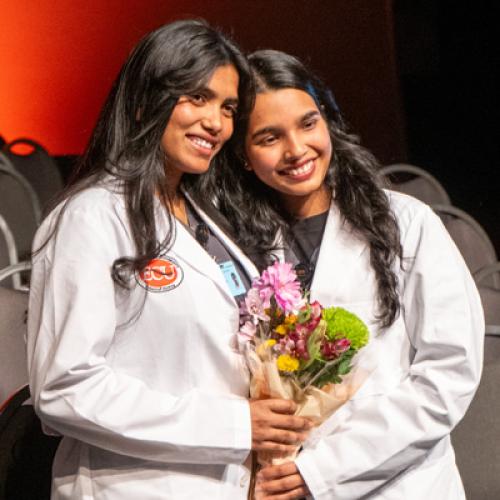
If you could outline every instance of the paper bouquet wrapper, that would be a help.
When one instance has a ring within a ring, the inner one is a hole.
[[[291,399],[299,405],[294,415],[310,418],[317,427],[330,416],[347,401],[350,399],[367,378],[368,373],[360,368],[354,366],[350,373],[344,376],[341,384],[328,384],[320,388],[309,386],[305,391],[300,388],[292,377],[280,375],[274,359],[262,360],[254,350],[248,350],[246,354],[249,368],[251,373],[250,394],[252,399],[265,399],[274,398]],[[259,452],[256,459],[260,465],[277,465],[291,461],[297,456],[301,446],[297,446],[296,450],[292,453],[286,454],[274,452]]]

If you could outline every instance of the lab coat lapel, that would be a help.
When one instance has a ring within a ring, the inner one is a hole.
[[[368,250],[367,245],[355,234],[350,226],[342,217],[336,205],[332,202],[329,212],[323,236],[319,255],[311,287],[311,300],[318,300],[326,306],[331,304],[333,294],[338,300],[342,298],[346,299],[352,295],[352,287],[361,287],[359,280],[360,265],[363,266],[361,257],[362,253]]]
[[[202,219],[210,228],[213,233],[221,240],[235,260],[239,261],[251,281],[259,275],[258,271],[254,264],[251,261],[233,241],[224,232],[220,227],[216,225],[212,219],[199,207],[189,195],[188,193],[184,193],[186,197],[190,202],[198,214]]]

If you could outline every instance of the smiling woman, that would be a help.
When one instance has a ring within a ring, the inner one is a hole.
[[[331,193],[324,181],[331,162],[332,146],[327,124],[312,97],[302,90],[288,88],[259,94],[250,117],[245,145],[247,159],[247,168],[255,173],[258,178],[267,185],[278,191],[287,209],[298,217],[312,216],[326,211],[329,208]]]
[[[53,467],[52,499],[90,499],[195,498],[200,497],[246,499],[249,484],[250,450],[287,450],[305,437],[308,421],[292,416],[294,405],[282,400],[248,401],[248,378],[238,353],[233,350],[233,337],[238,329],[238,308],[235,297],[244,293],[257,269],[189,196],[184,188],[196,186],[200,174],[218,162],[233,131],[233,121],[246,111],[254,92],[246,60],[236,46],[219,32],[200,21],[182,21],[163,26],[145,37],[128,58],[106,102],[88,148],[70,187],[36,234],[29,307],[28,346],[30,385],[36,411],[45,425],[63,436]]]
[[[457,500],[465,498],[450,439],[450,432],[462,418],[478,386],[481,370],[484,325],[479,295],[465,263],[433,210],[413,198],[382,189],[378,182],[376,160],[347,130],[330,90],[295,57],[281,52],[269,50],[253,53],[249,59],[258,92],[250,116],[236,128],[232,160],[209,172],[207,199],[217,196],[218,205],[232,224],[236,240],[261,268],[276,259],[293,264],[310,299],[326,306],[340,306],[357,314],[370,328],[370,341],[356,357],[356,368],[368,375],[352,398],[317,429],[293,462],[263,467],[257,476],[257,498],[300,498],[309,493],[316,500],[365,498],[419,500],[426,498]],[[293,342],[285,348],[294,350]]]
[[[206,86],[193,95],[180,97],[173,111],[162,138],[161,143],[165,156],[165,168],[172,183],[177,179],[177,186],[183,173],[200,174],[206,172],[212,160],[232,134],[233,130],[233,121],[236,114],[238,102],[238,73],[233,64],[217,67]]]

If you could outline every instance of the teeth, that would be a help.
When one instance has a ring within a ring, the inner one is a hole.
[[[311,160],[310,160],[302,166],[297,168],[287,170],[287,173],[291,175],[300,175],[304,174],[308,172],[312,169],[313,165],[313,161]]]
[[[190,139],[197,145],[204,148],[213,149],[214,147],[215,146],[211,143],[199,137],[194,137]]]

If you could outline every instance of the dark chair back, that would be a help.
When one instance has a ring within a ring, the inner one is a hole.
[[[0,417],[0,500],[48,500],[50,496],[52,463],[60,438],[46,435],[42,431],[40,422],[29,401],[30,395],[28,385],[14,395],[1,410]]]
[[[455,448],[457,464],[463,480],[467,498],[471,500],[500,500],[500,391],[499,387],[500,375],[500,336],[488,335],[485,338],[485,354],[482,378],[477,392],[468,411],[463,419],[452,432],[452,441]]]
[[[30,183],[37,195],[42,207],[46,208],[51,200],[63,189],[63,181],[62,176],[56,163],[42,146],[34,140],[26,138],[19,138],[3,146],[4,151],[11,161],[14,166]],[[23,155],[18,151],[23,148]]]
[[[412,165],[400,163],[401,164],[394,164],[383,167],[379,170],[379,175],[383,177],[388,181],[391,188],[395,190],[412,196],[422,201],[427,204],[451,204],[450,199],[446,191],[439,181],[431,174],[422,168]]]

